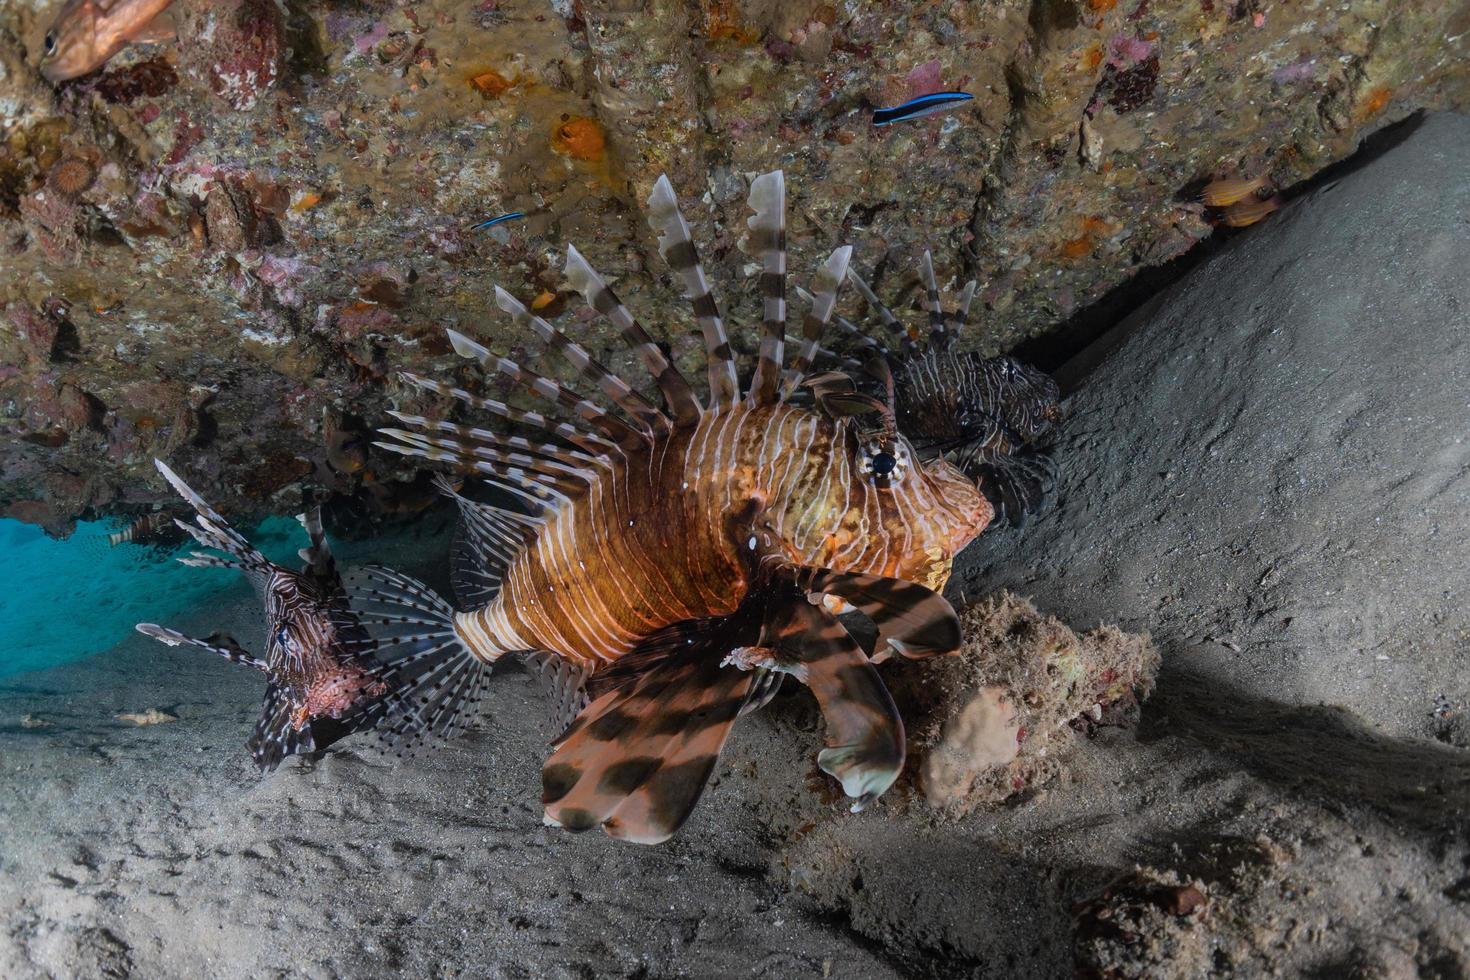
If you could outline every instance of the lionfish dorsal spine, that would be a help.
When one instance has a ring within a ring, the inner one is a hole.
[[[968,316],[978,285],[976,281],[972,279],[965,286],[960,295],[953,320],[955,340],[968,322]]]
[[[451,398],[473,408],[477,408],[507,420],[542,429],[566,441],[594,458],[605,457],[617,449],[616,444],[582,430],[567,422],[549,417],[539,412],[515,408],[502,401],[476,395],[464,389],[407,372],[400,372],[399,378],[406,383],[441,396]]]
[[[492,370],[508,378],[539,397],[568,409],[596,428],[625,452],[638,450],[647,444],[644,433],[619,416],[610,412],[561,383],[532,371],[507,358],[496,356],[483,346],[454,330],[446,330],[446,334],[458,355],[478,361],[483,370]]]
[[[921,277],[926,293],[926,298],[930,328],[930,344],[937,349],[943,349],[948,346],[952,338],[949,337],[940,298],[940,293],[933,267],[931,251],[927,249],[922,254],[919,265]]]
[[[848,278],[877,315],[883,326],[897,337],[906,356],[915,356],[918,352],[918,345],[908,336],[901,323],[895,315],[880,299],[865,280],[853,269],[849,267]]]
[[[769,405],[777,401],[784,360],[786,253],[785,228],[785,189],[783,172],[778,170],[757,176],[751,183],[747,204],[754,213],[747,221],[749,233],[741,248],[758,259],[761,267],[760,292],[762,299],[762,330],[758,363],[751,382],[750,395],[756,404]]]
[[[679,279],[684,295],[691,303],[705,343],[711,407],[717,409],[740,402],[738,378],[734,357],[719,308],[701,263],[687,223],[679,208],[676,195],[666,175],[660,175],[647,201],[649,226],[657,233],[660,253]]]
[[[564,273],[570,283],[596,312],[609,319],[620,331],[625,340],[636,352],[655,381],[674,415],[675,425],[682,426],[696,425],[703,413],[702,405],[686,380],[613,291],[573,245],[568,244]]]
[[[788,399],[810,370],[820,350],[820,341],[835,307],[838,293],[850,261],[852,246],[842,246],[835,250],[817,270],[813,283],[813,294],[798,289],[798,293],[809,303],[809,308],[803,319],[802,343],[792,369],[787,372],[782,392],[782,401]]]
[[[542,318],[532,313],[503,288],[495,286],[495,295],[498,308],[511,315],[517,326],[528,327],[578,371],[586,379],[597,385],[604,394],[638,424],[646,438],[652,439],[655,433],[669,429],[672,423],[661,411],[627,383],[596,360],[582,347]]]

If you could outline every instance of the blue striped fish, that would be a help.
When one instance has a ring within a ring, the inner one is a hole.
[[[873,114],[873,125],[880,126],[917,118],[946,111],[960,104],[973,100],[973,96],[967,93],[954,91],[932,93],[914,98],[894,107],[876,109]]]

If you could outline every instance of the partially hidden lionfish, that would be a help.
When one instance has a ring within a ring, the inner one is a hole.
[[[497,304],[602,391],[617,408],[609,412],[566,386],[448,331],[455,351],[580,418],[575,424],[412,374],[404,381],[493,415],[550,432],[557,442],[537,441],[440,419],[394,412],[406,428],[384,429],[383,448],[449,464],[518,498],[524,513],[455,496],[463,519],[455,591],[470,608],[458,611],[423,585],[392,570],[372,566],[350,596],[393,683],[383,730],[392,742],[450,733],[479,697],[487,666],[507,654],[524,654],[553,677],[570,721],[542,770],[546,821],[579,832],[599,825],[611,836],[649,844],[669,838],[690,814],[737,716],[769,700],[784,673],[809,686],[825,718],[826,744],[816,761],[861,808],[893,784],[906,759],[903,723],[873,663],[895,653],[915,659],[958,650],[958,617],[940,594],[954,555],[987,526],[993,509],[971,481],[942,458],[921,463],[894,423],[893,402],[860,393],[844,373],[810,373],[852,251],[839,247],[818,270],[793,365],[784,367],[786,257],[784,176],[777,170],[751,182],[746,250],[760,261],[763,311],[759,357],[748,390],[742,394],[724,324],[668,178],[660,177],[648,202],[650,222],[699,324],[706,348],[709,393],[707,405],[577,249],[568,247],[565,275],[595,311],[613,322],[650,372],[667,407],[659,409],[563,333],[497,288]],[[877,627],[877,652],[870,659],[835,616],[855,608]]]
[[[1010,356],[987,357],[975,351],[958,351],[953,346],[964,326],[977,288],[974,280],[965,285],[953,310],[944,311],[930,253],[925,251],[918,266],[929,323],[928,344],[919,343],[920,331],[910,331],[855,271],[849,268],[847,276],[892,339],[896,350],[839,315],[834,318],[848,341],[846,355],[826,350],[820,352],[854,373],[876,375],[885,383],[891,377],[898,425],[923,460],[943,456],[974,480],[996,509],[996,517],[1018,526],[1040,509],[1054,485],[1056,466],[1042,445],[1060,416],[1060,386],[1043,372]],[[875,360],[884,364],[874,372]]]
[[[178,519],[175,523],[203,547],[227,553],[228,558],[200,552],[178,559],[186,565],[240,569],[263,600],[266,625],[266,656],[257,659],[230,636],[217,633],[201,640],[155,624],[137,624],[137,630],[171,646],[190,644],[266,673],[267,685],[261,714],[247,745],[261,771],[274,770],[287,755],[313,753],[350,734],[373,727],[381,717],[382,695],[388,690],[377,664],[360,653],[367,637],[352,614],[316,507],[298,516],[311,543],[299,553],[306,566],[298,573],[269,561],[161,461],[154,460],[159,471],[197,513],[194,525]]]

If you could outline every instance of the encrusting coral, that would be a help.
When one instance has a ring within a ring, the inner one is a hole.
[[[918,702],[911,742],[916,756],[918,788],[931,805],[958,816],[998,802],[1056,776],[1070,742],[1095,726],[1125,724],[1153,688],[1161,657],[1147,634],[1129,634],[1107,624],[1079,634],[1055,618],[1043,615],[1026,599],[1004,592],[971,605],[960,613],[966,640],[958,656],[937,661],[911,685],[905,694]]]

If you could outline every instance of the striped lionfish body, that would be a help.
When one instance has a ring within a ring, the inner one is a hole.
[[[306,565],[299,573],[270,562],[162,462],[154,460],[161,473],[196,511],[196,523],[175,522],[201,546],[229,554],[228,558],[197,552],[179,560],[188,565],[235,568],[244,573],[263,600],[267,630],[265,659],[256,658],[228,636],[217,633],[202,641],[154,624],[138,624],[139,631],[172,646],[189,643],[264,672],[269,678],[261,715],[247,746],[262,771],[274,770],[287,755],[316,752],[351,733],[373,726],[380,716],[381,696],[388,690],[372,662],[358,653],[366,637],[351,612],[316,508],[298,517],[310,537],[310,546],[299,553]]]
[[[668,180],[661,177],[649,201],[651,224],[692,305],[706,340],[710,393],[707,406],[583,257],[569,247],[566,275],[591,306],[618,326],[655,379],[667,408],[663,411],[597,363],[583,348],[499,289],[496,302],[605,393],[614,412],[451,331],[455,350],[580,417],[581,426],[512,407],[429,379],[405,375],[416,386],[556,435],[558,442],[537,442],[439,419],[394,413],[409,429],[385,429],[383,448],[448,463],[520,498],[523,512],[497,508],[454,494],[462,512],[461,546],[454,562],[461,612],[402,574],[376,568],[352,596],[375,637],[372,645],[405,695],[387,697],[389,739],[448,733],[476,693],[484,666],[509,653],[523,653],[554,678],[571,722],[542,771],[547,820],[577,831],[601,825],[612,836],[643,842],[666,840],[692,810],[736,716],[770,698],[783,674],[793,674],[815,692],[827,723],[827,745],[817,760],[861,806],[891,786],[905,759],[903,725],[871,662],[896,653],[913,658],[955,652],[961,639],[955,613],[939,595],[954,555],[986,527],[993,510],[974,484],[941,458],[923,464],[894,426],[892,403],[861,394],[844,374],[809,374],[851,252],[841,247],[819,268],[797,358],[784,367],[784,182],[778,171],[752,182],[749,249],[763,263],[764,318],[760,357],[747,393],[741,394],[723,323]],[[855,607],[877,624],[880,649],[870,660],[833,615]]]
[[[976,286],[972,280],[963,290],[956,310],[944,312],[930,254],[926,250],[920,263],[920,279],[925,288],[929,328],[928,343],[923,346],[854,271],[847,275],[897,345],[897,352],[839,316],[838,325],[852,340],[860,361],[833,354],[852,368],[864,367],[863,359],[880,358],[884,363],[883,373],[892,375],[898,425],[924,460],[943,455],[975,482],[995,506],[997,516],[1018,525],[1041,507],[1054,482],[1054,463],[1040,446],[1060,418],[1060,390],[1055,381],[1042,372],[1009,356],[986,357],[974,351],[959,352],[952,347],[965,323]]]

